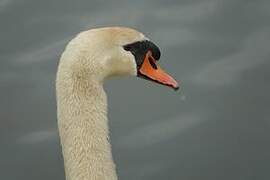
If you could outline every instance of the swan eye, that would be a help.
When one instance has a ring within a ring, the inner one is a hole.
[[[130,45],[126,45],[122,48],[124,48],[124,50],[129,51],[131,50],[131,46]]]

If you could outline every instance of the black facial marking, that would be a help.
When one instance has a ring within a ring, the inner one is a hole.
[[[146,53],[150,50],[152,53],[153,58],[157,61],[158,60],[159,60],[161,54],[159,49],[155,44],[150,41],[146,40],[142,41],[140,41],[125,45],[123,47],[126,51],[130,51],[134,56],[137,64],[137,68],[140,68],[144,60]],[[156,69],[156,68],[155,64],[154,67],[152,64],[154,64],[153,62],[149,62],[151,63],[152,67]]]

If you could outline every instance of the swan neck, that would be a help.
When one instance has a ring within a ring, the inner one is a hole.
[[[67,180],[117,180],[116,173],[111,151],[111,146],[109,142],[109,132],[107,116],[107,101],[106,94],[103,89],[103,85],[98,81],[75,77],[70,76],[60,71],[58,71],[56,86],[57,90],[57,101],[58,125],[64,160],[66,177]]]

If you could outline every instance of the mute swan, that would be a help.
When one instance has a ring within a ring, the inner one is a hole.
[[[116,180],[117,178],[115,167],[112,156],[110,143],[108,140],[109,136],[109,132],[107,116],[107,98],[103,86],[104,80],[111,76],[118,75],[129,75],[141,77],[150,80],[178,89],[178,85],[176,81],[162,70],[156,62],[160,57],[160,53],[159,48],[141,33],[133,29],[122,27],[106,27],[85,31],[77,35],[74,39],[70,41],[62,55],[59,63],[56,81],[57,107],[58,125],[64,161],[66,180]]]

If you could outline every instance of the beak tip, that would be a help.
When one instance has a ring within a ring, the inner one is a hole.
[[[178,91],[180,87],[178,86],[172,88],[176,91]]]
[[[171,86],[175,91],[178,91],[180,87],[178,82],[176,80],[172,79],[173,83],[172,82]]]

